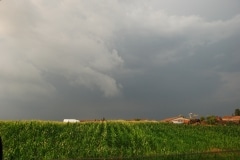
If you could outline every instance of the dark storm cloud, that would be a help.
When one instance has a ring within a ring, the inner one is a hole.
[[[126,82],[122,82],[124,89],[127,88],[124,95],[133,101],[141,103],[141,106],[145,106],[146,110],[152,110],[152,114],[157,118],[158,113],[165,113],[165,115],[177,114],[178,113],[185,114],[189,111],[197,112],[202,115],[207,114],[224,114],[229,107],[226,106],[226,101],[230,102],[233,109],[239,102],[239,94],[236,80],[239,79],[239,71],[238,67],[239,61],[239,47],[237,44],[239,36],[238,28],[239,20],[239,15],[227,21],[212,21],[208,22],[198,17],[170,17],[166,19],[165,13],[162,13],[164,18],[160,19],[161,16],[156,16],[154,26],[150,25],[146,28],[141,28],[134,26],[132,30],[128,28],[127,34],[120,34],[115,44],[119,45],[119,54],[124,58],[125,66],[129,66],[132,70],[135,76],[130,75]],[[227,73],[226,68],[235,70],[235,73]],[[167,25],[166,32],[162,31],[161,25]],[[175,23],[180,25],[175,25],[172,20],[176,21]]]
[[[190,112],[194,112],[200,115],[215,114],[231,114],[239,103],[240,89],[240,62],[239,45],[240,35],[239,28],[240,24],[239,1],[228,2],[210,1],[195,1],[185,0],[180,2],[172,1],[120,1],[110,0],[103,3],[94,0],[86,1],[51,1],[39,0],[35,1],[27,0],[21,2],[13,0],[0,2],[0,56],[0,91],[1,109],[0,116],[4,119],[53,119],[60,120],[64,118],[92,119],[105,117],[110,119],[121,118],[150,118],[157,119],[180,114],[186,115]]]

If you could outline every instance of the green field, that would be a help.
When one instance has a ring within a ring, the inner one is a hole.
[[[23,159],[21,160],[34,159],[42,159],[46,160],[59,159],[73,159],[90,158],[103,157],[107,158],[112,157],[118,158],[125,157],[149,157],[154,156],[184,154],[215,151],[240,150],[240,126],[221,126],[181,125],[147,122],[103,122],[69,123],[55,122],[33,121],[0,121],[0,134],[2,138],[4,150],[4,159],[8,160]]]

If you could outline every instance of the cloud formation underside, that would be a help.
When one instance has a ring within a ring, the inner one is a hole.
[[[8,4],[14,6],[7,6],[4,11],[5,15],[1,17],[1,23],[3,26],[1,29],[2,41],[1,45],[3,57],[1,65],[3,77],[4,78],[2,84],[6,87],[14,88],[12,83],[20,86],[21,80],[34,87],[27,87],[29,91],[35,88],[42,90],[42,86],[46,86],[46,92],[55,88],[46,81],[43,74],[51,74],[51,72],[62,75],[67,79],[69,84],[74,85],[83,85],[87,87],[101,90],[105,96],[113,96],[118,94],[120,85],[116,81],[110,74],[124,63],[122,59],[118,54],[117,50],[109,48],[105,44],[111,31],[107,28],[96,30],[90,27],[101,26],[101,19],[97,20],[99,24],[92,24],[91,19],[98,19],[97,15],[86,15],[86,17],[81,16],[82,8],[76,8],[80,15],[75,15],[74,9],[71,9],[72,5],[77,5],[66,2],[63,2],[51,7],[41,1],[32,2],[27,0],[25,3]],[[15,82],[8,82],[8,79]],[[22,89],[26,92],[26,88]]]
[[[66,104],[73,107],[73,111],[78,106],[85,106],[96,105],[101,108],[106,105],[106,110],[115,105],[127,110],[130,104],[144,112],[151,99],[152,110],[157,111],[167,106],[178,106],[178,110],[182,109],[187,112],[186,97],[192,95],[188,105],[202,104],[209,105],[215,108],[223,108],[220,103],[232,105],[239,103],[240,61],[239,47],[240,33],[240,13],[231,11],[232,16],[227,11],[223,11],[224,18],[213,18],[217,13],[208,17],[205,12],[198,9],[196,13],[183,12],[184,6],[174,10],[169,4],[162,1],[129,1],[108,0],[104,3],[95,0],[85,1],[72,1],[62,0],[58,1],[32,0],[17,1],[12,0],[0,2],[0,99],[6,107],[18,108],[20,104],[24,106],[35,104],[41,108],[41,104],[47,106],[54,105],[58,108],[65,108],[59,104],[55,104],[55,100],[64,99]],[[169,100],[175,97],[178,104],[174,104]],[[220,3],[217,12],[226,6]],[[71,98],[65,97],[63,92],[69,93]],[[89,109],[82,108],[83,113]],[[240,5],[234,0],[235,6]],[[49,100],[43,102],[44,97]],[[96,102],[89,102],[94,98]],[[182,4],[190,2],[186,0]],[[10,115],[10,111],[5,110]],[[113,114],[114,110],[108,115]]]

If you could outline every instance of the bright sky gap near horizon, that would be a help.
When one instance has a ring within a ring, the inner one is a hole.
[[[160,119],[181,114],[186,116],[191,112],[201,116],[214,115],[231,115],[236,108],[240,108],[240,0],[234,0],[137,0],[106,0],[102,1],[93,0],[0,0],[0,119],[28,119],[61,120],[65,118],[88,119],[130,119],[135,118]]]

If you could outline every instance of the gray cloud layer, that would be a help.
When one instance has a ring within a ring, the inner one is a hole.
[[[59,1],[31,0],[18,1],[14,0],[2,0],[0,4],[0,92],[1,110],[0,115],[1,119],[55,119],[59,120],[70,117],[82,119],[87,118],[134,118],[138,117],[160,119],[164,117],[192,112],[196,112],[200,115],[215,114],[231,114],[240,103],[240,55],[239,51],[240,31],[240,3],[236,1],[226,2],[208,1],[194,2],[185,0],[180,3],[175,1],[124,1],[110,0],[103,3],[95,0],[85,1],[71,1],[63,0]]]

